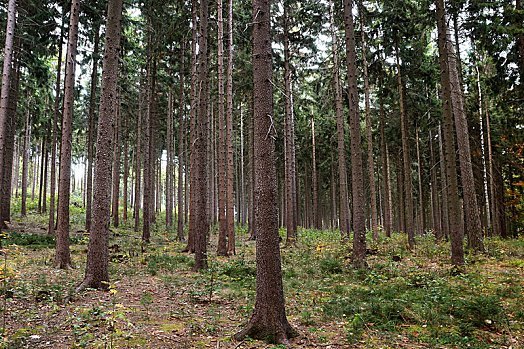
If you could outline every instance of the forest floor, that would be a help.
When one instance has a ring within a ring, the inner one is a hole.
[[[74,268],[67,270],[53,269],[54,239],[45,235],[46,217],[34,214],[24,218],[16,218],[3,244],[0,281],[3,337],[2,348],[281,348],[258,341],[235,342],[231,336],[243,327],[252,311],[255,295],[254,241],[248,241],[246,231],[238,228],[237,256],[216,258],[215,231],[209,251],[209,270],[202,273],[192,272],[193,256],[180,252],[184,246],[175,241],[175,234],[158,228],[150,245],[143,247],[138,233],[127,227],[112,229],[110,270],[111,278],[110,292],[90,290],[75,295],[73,291],[83,278],[88,238],[81,230],[81,211],[75,209],[72,215],[72,241],[71,250]],[[449,264],[448,243],[436,244],[430,235],[418,237],[416,251],[409,252],[402,234],[369,243],[368,271],[353,270],[348,254],[351,244],[341,242],[337,231],[300,230],[297,247],[282,249],[283,274],[288,318],[301,335],[292,340],[292,348],[524,348],[524,240],[486,239],[487,254],[478,256],[468,255],[466,269],[458,273]]]

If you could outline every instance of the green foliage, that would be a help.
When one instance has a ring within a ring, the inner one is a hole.
[[[145,260],[147,264],[147,272],[151,275],[157,275],[158,271],[162,269],[173,272],[182,265],[192,265],[193,260],[188,257],[184,255],[153,254],[145,257]]]

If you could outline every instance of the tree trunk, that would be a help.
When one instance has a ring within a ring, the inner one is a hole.
[[[11,75],[11,80],[8,105],[9,113],[6,125],[5,146],[3,152],[4,159],[3,170],[0,167],[0,184],[1,188],[0,193],[0,230],[5,222],[11,222],[11,199],[13,183],[13,163],[16,158],[15,169],[16,172],[14,178],[18,179],[18,171],[19,167],[18,154],[14,158],[15,148],[15,136],[17,124],[17,118],[16,118],[20,80],[20,66],[17,52],[15,52],[13,59],[13,63]]]
[[[364,207],[365,207],[364,191],[363,170],[361,150],[360,119],[359,114],[358,99],[356,57],[356,49],[354,27],[354,23],[352,14],[353,4],[353,0],[344,0],[344,22],[346,42],[347,76],[348,81],[349,111],[351,162],[353,216],[354,239],[353,240],[353,264],[355,268],[363,268],[367,266],[365,259],[366,255],[366,233]]]
[[[227,70],[226,93],[226,139],[227,159],[226,180],[227,184],[226,209],[226,216],[228,231],[228,253],[236,255],[235,240],[234,211],[234,192],[233,188],[234,182],[233,140],[233,0],[228,0],[228,42],[227,47],[228,53]]]
[[[430,157],[431,171],[430,169],[431,180],[431,187],[430,194],[431,192],[432,218],[432,227],[435,237],[437,241],[442,241],[443,237],[440,212],[440,208],[438,191],[437,172],[437,164],[435,160],[434,150],[433,143],[433,135],[430,129],[429,136]]]
[[[87,146],[88,150],[88,160],[86,191],[86,217],[85,228],[87,232],[91,231],[92,194],[93,190],[93,169],[95,132],[95,127],[96,117],[95,113],[96,103],[96,95],[98,79],[99,40],[100,41],[99,27],[95,28],[94,47],[92,58],[93,60],[93,64],[91,78],[90,97],[89,101],[88,122],[89,127],[88,130],[88,142]]]
[[[120,98],[119,92],[117,88],[116,96],[112,100],[116,105],[114,109],[115,114],[114,117],[114,126],[113,130],[114,134],[112,140],[114,140],[113,156],[112,177],[112,210],[113,226],[117,229],[119,225],[119,207],[120,185],[120,169],[121,147],[120,141],[121,125]],[[113,35],[121,35],[116,33]]]
[[[446,163],[446,159],[444,153],[444,146],[442,132],[442,128],[439,123],[438,135],[439,143],[440,170],[441,186],[441,195],[442,199],[441,210],[441,226],[442,232],[441,234],[446,240],[449,239],[450,233],[450,223],[448,203],[449,202],[448,193],[449,192],[448,185],[446,170],[447,170]]]
[[[203,269],[207,269],[207,237],[209,229],[207,213],[208,188],[207,187],[207,164],[206,162],[208,147],[206,136],[206,132],[208,121],[208,102],[207,98],[208,94],[208,57],[207,53],[208,41],[208,0],[202,0],[200,4],[199,29],[198,80],[199,94],[197,119],[195,120],[194,137],[191,143],[191,166],[190,175],[192,178],[191,190],[193,203],[190,209],[190,230],[194,239],[195,261],[194,270],[198,271]]]
[[[7,130],[9,121],[9,106],[10,86],[12,78],[11,75],[11,65],[13,57],[13,46],[15,33],[16,13],[16,0],[9,0],[7,9],[6,34],[4,52],[2,82],[0,92],[0,179],[2,179],[5,171],[4,164],[6,160],[4,150],[7,144]],[[3,214],[0,218],[0,229],[5,229],[6,227],[4,220],[10,217],[3,217]],[[11,117],[15,117],[13,114]]]
[[[367,146],[368,176],[370,192],[371,225],[372,234],[374,241],[378,240],[378,220],[376,196],[376,191],[374,175],[373,139],[372,134],[372,130],[370,106],[370,96],[369,98],[370,91],[368,75],[367,60],[367,50],[366,35],[364,29],[366,21],[365,16],[365,12],[362,0],[359,0],[359,11],[361,26],[362,43],[363,73],[364,81],[365,103],[366,138]]]
[[[80,4],[79,0],[72,0],[66,60],[66,69],[64,87],[64,103],[62,125],[62,132],[60,158],[59,182],[58,195],[56,245],[55,265],[62,269],[69,267],[71,263],[69,244],[69,223],[70,186],[71,170],[72,130],[74,95],[74,88],[78,32],[78,27],[80,8]]]
[[[286,228],[287,232],[286,239],[286,246],[294,245],[296,241],[296,187],[294,161],[294,121],[293,108],[292,73],[290,63],[289,32],[288,34],[288,4],[284,1],[284,39],[283,43],[284,49],[284,69],[285,91],[285,133],[284,137],[285,151],[285,182],[286,204]]]
[[[318,183],[318,179],[316,157],[316,149],[315,132],[315,128],[314,117],[311,117],[311,122],[312,144],[312,180],[313,202],[313,222],[314,228],[319,230],[322,229],[321,222],[321,214],[319,211]]]
[[[275,343],[288,344],[288,339],[298,334],[291,327],[286,318],[282,278],[278,229],[277,200],[277,184],[275,150],[275,144],[274,139],[276,131],[273,125],[273,100],[271,80],[272,74],[270,20],[270,0],[253,0],[253,44],[254,116],[255,186],[256,190],[255,199],[256,261],[257,266],[255,307],[247,327],[236,334],[235,338],[240,341],[247,336],[257,339],[263,339]]]
[[[424,233],[426,229],[425,224],[425,218],[424,201],[422,185],[422,166],[420,153],[419,138],[419,131],[416,127],[416,149],[418,169],[418,174],[419,206],[418,212],[419,220],[419,232]]]
[[[388,159],[388,153],[385,136],[385,115],[383,101],[383,91],[381,91],[380,96],[379,106],[380,112],[380,125],[381,147],[381,167],[382,171],[383,191],[383,196],[384,218],[383,228],[386,236],[389,237],[391,236],[392,228],[392,213],[391,202],[390,177]],[[380,85],[382,86],[383,79],[381,77],[381,81]]]
[[[136,126],[136,138],[135,171],[134,212],[134,231],[139,232],[140,220],[141,194],[141,167],[143,154],[142,148],[143,132],[142,134],[143,112],[143,98],[142,83],[139,90],[138,103],[138,118]]]
[[[451,260],[454,265],[459,267],[464,265],[463,237],[464,233],[461,227],[460,206],[459,202],[457,178],[455,150],[455,140],[453,134],[453,113],[452,106],[450,74],[449,69],[447,29],[445,14],[444,0],[436,0],[436,9],[438,36],[439,62],[441,74],[442,98],[444,117],[443,138],[446,173],[447,191],[447,200],[450,237],[451,241]]]
[[[177,235],[179,241],[184,241],[184,207],[186,198],[183,194],[184,182],[184,168],[185,164],[184,157],[185,152],[184,141],[186,124],[184,118],[185,101],[184,96],[184,71],[185,67],[184,62],[185,44],[182,44],[182,48],[180,56],[180,72],[179,109],[179,123],[178,146],[178,168],[177,205],[178,209],[177,214]]]
[[[55,203],[56,181],[56,168],[57,146],[58,124],[61,114],[60,104],[61,96],[60,94],[61,90],[61,78],[62,56],[62,45],[64,34],[64,26],[62,22],[61,29],[60,39],[58,43],[58,55],[56,75],[54,110],[51,147],[50,191],[49,219],[48,230],[48,234],[55,234]]]
[[[41,214],[42,212],[42,201],[45,196],[43,189],[46,178],[44,178],[44,169],[46,161],[46,156],[47,150],[46,148],[47,144],[47,140],[45,134],[42,138],[41,148],[40,165],[39,187],[38,202],[38,213]]]
[[[474,180],[469,139],[469,133],[466,115],[464,105],[464,99],[458,65],[457,63],[459,59],[456,55],[453,46],[448,37],[449,36],[445,21],[441,20],[439,23],[441,31],[445,41],[445,50],[443,53],[448,65],[449,83],[451,92],[451,101],[452,111],[454,118],[459,158],[460,169],[464,206],[465,224],[467,229],[466,234],[468,237],[468,247],[473,249],[476,253],[484,250],[482,230]],[[443,7],[440,15],[445,17],[445,10]],[[444,0],[438,0],[442,2],[441,6],[444,6]]]
[[[128,188],[129,166],[129,148],[128,137],[129,131],[127,117],[124,117],[124,140],[123,153],[124,157],[123,164],[124,168],[123,181],[123,215],[122,217],[124,225],[127,223],[128,215]]]
[[[165,184],[165,188],[166,222],[166,227],[168,231],[171,231],[173,223],[173,190],[172,186],[173,180],[173,143],[174,139],[173,132],[173,93],[171,88],[169,88],[168,95],[168,105],[167,122],[166,147],[167,158],[166,167]]]
[[[347,172],[346,156],[344,116],[343,98],[340,84],[339,67],[337,29],[335,29],[333,3],[330,4],[330,14],[333,60],[333,83],[335,94],[335,108],[337,128],[337,144],[338,166],[339,188],[339,209],[340,229],[343,237],[348,239],[350,231],[350,218],[349,205],[347,200],[348,196]]]
[[[153,69],[151,46],[151,33],[149,33],[148,52],[148,61],[146,82],[147,100],[147,109],[145,113],[144,132],[144,136],[143,140],[144,144],[143,167],[144,168],[143,179],[143,216],[142,237],[142,241],[149,244],[150,238],[151,208],[153,199],[152,194],[152,179],[154,171],[154,165],[150,148],[151,143],[150,139],[151,135],[152,121],[152,114],[151,110],[153,97],[153,86],[152,79]]]
[[[27,192],[28,182],[29,160],[30,137],[31,135],[31,123],[30,108],[29,103],[31,103],[31,100],[28,96],[28,104],[26,113],[25,126],[24,140],[23,145],[22,168],[22,188],[21,213],[22,217],[27,215]]]
[[[413,213],[413,195],[412,197],[413,188],[411,170],[411,165],[408,127],[409,123],[407,114],[405,110],[404,92],[400,67],[400,57],[398,45],[395,45],[396,53],[397,77],[397,84],[399,96],[399,104],[401,123],[402,154],[403,164],[404,191],[405,223],[405,230],[408,236],[408,244],[410,249],[413,249],[415,244],[414,224]]]
[[[228,255],[228,248],[227,244],[228,232],[227,209],[227,179],[226,174],[228,165],[227,160],[226,131],[226,126],[224,100],[224,85],[223,32],[223,9],[222,0],[218,0],[218,89],[218,121],[219,135],[218,158],[218,185],[219,191],[218,195],[219,223],[219,229],[217,255],[222,256]]]
[[[79,288],[87,287],[99,289],[107,289],[109,285],[109,274],[108,270],[109,258],[108,252],[111,183],[112,150],[114,116],[118,115],[119,103],[119,97],[117,92],[118,72],[118,63],[120,48],[122,5],[122,0],[110,0],[108,4],[106,42],[104,51],[101,93],[98,128],[96,154],[95,175],[93,203],[93,220],[88,249],[85,278]]]

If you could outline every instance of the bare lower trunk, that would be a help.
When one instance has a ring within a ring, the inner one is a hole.
[[[57,217],[56,247],[55,264],[60,268],[68,268],[71,263],[69,244],[69,215],[70,193],[71,163],[72,139],[72,126],[73,116],[75,69],[78,35],[78,27],[80,8],[80,4],[79,0],[72,0],[66,60],[66,69],[64,87],[64,103],[62,125],[62,133],[60,157],[60,166],[59,179]]]
[[[103,72],[97,141],[93,205],[93,221],[88,248],[85,278],[79,289],[86,287],[106,290],[109,286],[109,256],[108,249],[110,216],[111,170],[112,164],[111,153],[114,149],[112,144],[114,131],[113,127],[114,117],[118,114],[119,100],[117,91],[118,67],[122,5],[122,0],[110,0],[108,5],[106,41],[103,63]]]
[[[233,140],[233,0],[228,0],[228,41],[227,48],[228,52],[227,69],[226,94],[226,132],[227,164],[226,177],[227,189],[226,212],[228,232],[228,254],[236,254],[235,241],[234,212],[234,192],[233,188],[234,182]]]
[[[120,101],[119,94],[118,91],[114,99],[114,103],[116,103],[116,106],[114,110],[115,114],[114,116],[116,120],[114,120],[115,125],[114,129],[114,133],[113,140],[114,138],[113,158],[114,162],[112,168],[112,210],[113,226],[118,229],[119,223],[119,210],[120,188],[120,168],[121,146],[120,142],[121,138],[121,124]]]

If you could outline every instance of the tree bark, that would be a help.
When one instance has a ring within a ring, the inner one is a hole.
[[[139,232],[140,222],[141,193],[141,166],[143,158],[142,144],[143,136],[142,130],[143,116],[143,98],[142,83],[140,87],[138,99],[138,118],[136,126],[136,133],[135,174],[135,178],[134,211],[134,231]]]
[[[208,121],[208,102],[207,98],[208,80],[208,11],[208,0],[202,0],[200,4],[199,15],[199,34],[198,75],[198,83],[199,93],[197,118],[195,121],[195,132],[191,144],[191,166],[190,175],[192,178],[191,190],[193,203],[190,209],[190,230],[194,239],[195,261],[194,270],[198,271],[203,269],[207,269],[207,237],[209,229],[207,213],[207,207],[208,193],[206,173],[207,173],[207,164],[206,162],[208,147],[206,136],[206,132]]]
[[[29,154],[31,131],[31,124],[30,107],[31,99],[28,95],[28,104],[26,113],[25,124],[25,129],[23,146],[22,167],[22,184],[21,215],[26,217],[27,213],[27,192],[28,182],[29,160]]]
[[[60,39],[58,43],[58,56],[56,74],[54,110],[51,145],[51,156],[50,163],[51,161],[50,178],[50,196],[49,215],[48,234],[51,235],[55,233],[55,203],[56,181],[56,168],[57,146],[58,125],[61,115],[60,102],[61,98],[60,94],[61,90],[61,78],[62,56],[62,45],[64,33],[64,26],[62,22],[61,29]]]
[[[4,150],[7,143],[7,129],[9,121],[9,102],[11,78],[11,65],[13,57],[13,46],[15,33],[16,15],[16,0],[9,0],[7,9],[6,34],[4,50],[2,81],[0,91],[0,179],[4,178],[3,177],[5,157]],[[3,220],[9,217],[0,216],[0,229],[5,229],[6,225]]]
[[[449,67],[447,29],[445,14],[444,0],[436,0],[436,9],[438,36],[439,62],[441,74],[441,82],[444,119],[443,136],[447,189],[447,203],[451,244],[451,260],[454,265],[460,267],[464,265],[463,237],[464,233],[462,229],[458,191],[455,150],[455,140],[453,134],[453,116],[450,75]]]
[[[124,157],[123,164],[124,168],[123,179],[123,199],[122,197],[123,205],[123,215],[122,217],[124,225],[127,223],[128,215],[128,188],[129,166],[129,147],[128,136],[129,132],[128,123],[128,119],[126,116],[124,119],[124,132],[123,136],[124,138],[123,153]]]
[[[348,200],[347,168],[346,157],[345,134],[343,98],[340,84],[338,46],[337,29],[335,28],[333,3],[330,4],[330,24],[331,28],[333,60],[333,83],[335,94],[335,109],[337,129],[337,144],[338,166],[339,188],[339,209],[340,229],[343,237],[348,239],[350,231],[350,216]]]
[[[408,127],[409,123],[407,114],[405,110],[404,92],[400,67],[400,55],[398,47],[398,44],[395,45],[396,53],[397,77],[397,84],[399,96],[399,104],[401,123],[402,154],[403,164],[403,170],[404,186],[405,228],[408,238],[408,244],[410,249],[413,249],[415,245],[414,222],[413,215],[413,188],[411,170],[411,159],[409,151],[409,138]]]
[[[218,53],[218,121],[219,135],[218,158],[218,207],[219,229],[217,255],[222,256],[228,256],[228,250],[227,242],[228,234],[227,207],[228,194],[227,189],[227,179],[226,174],[228,165],[227,160],[226,131],[226,123],[224,102],[225,98],[224,87],[224,79],[223,26],[223,7],[222,0],[218,0]]]
[[[120,188],[120,171],[121,149],[121,121],[120,102],[120,98],[118,88],[116,94],[112,102],[115,103],[114,112],[115,112],[114,119],[114,126],[113,130],[114,134],[112,140],[114,140],[113,156],[112,177],[112,210],[113,226],[118,229],[119,223],[119,210]]]
[[[383,91],[381,91],[379,105],[380,121],[381,151],[381,164],[383,187],[383,196],[384,218],[383,228],[386,236],[389,237],[391,236],[392,228],[392,217],[391,198],[389,165],[388,163],[389,159],[385,136],[385,115],[383,101]],[[383,80],[381,77],[381,87]]]
[[[351,162],[352,192],[354,237],[353,242],[353,264],[355,268],[364,268],[368,265],[365,260],[366,254],[366,233],[364,207],[365,207],[363,172],[361,149],[360,120],[359,114],[358,99],[356,57],[356,50],[353,15],[352,17],[353,0],[344,0],[344,22],[346,42],[347,77],[348,81],[349,111]]]
[[[183,196],[183,191],[185,179],[184,170],[185,163],[184,158],[185,150],[184,143],[186,125],[184,117],[185,102],[184,95],[184,72],[185,66],[184,64],[185,44],[182,44],[182,48],[180,56],[180,71],[179,110],[179,123],[178,146],[178,168],[177,205],[178,209],[177,214],[177,235],[179,241],[184,241],[184,223],[185,201],[187,198]]]
[[[226,140],[227,158],[226,181],[227,185],[226,216],[228,231],[228,253],[236,255],[235,240],[234,211],[234,192],[233,188],[234,182],[233,140],[233,53],[233,0],[228,0],[228,34],[227,49],[228,53],[227,68],[226,95]]]
[[[62,269],[67,268],[71,265],[70,251],[69,246],[69,223],[70,186],[71,170],[72,130],[74,95],[74,88],[78,33],[78,28],[80,8],[80,4],[79,0],[72,0],[70,15],[70,20],[66,60],[66,69],[64,87],[64,103],[62,125],[62,132],[60,158],[59,182],[58,195],[56,245],[55,265]]]
[[[88,160],[86,191],[86,217],[85,228],[87,232],[91,231],[92,198],[93,186],[93,169],[95,132],[95,127],[96,117],[95,113],[96,105],[96,95],[98,79],[98,73],[99,45],[100,38],[99,27],[95,28],[94,47],[92,58],[93,60],[93,64],[91,78],[90,97],[89,101],[88,122],[89,127],[88,132],[88,142],[87,146],[88,150]]]
[[[118,63],[120,48],[122,5],[122,0],[110,0],[108,4],[106,31],[106,42],[104,51],[100,106],[98,126],[94,183],[93,210],[93,219],[88,248],[86,271],[85,277],[79,289],[86,287],[101,289],[107,289],[109,285],[109,274],[108,269],[109,259],[108,250],[110,214],[111,175],[114,127],[113,129],[114,117],[118,114],[119,104],[119,98],[117,90],[118,76]]]
[[[286,319],[279,243],[277,205],[277,184],[275,150],[275,129],[273,123],[272,66],[271,51],[270,16],[270,0],[253,0],[253,55],[254,127],[255,192],[256,263],[257,267],[255,308],[247,327],[236,334],[235,338],[240,341],[247,336],[257,339],[263,339],[274,343],[287,344],[289,338],[297,335]]]
[[[315,128],[314,117],[311,117],[311,122],[312,144],[312,174],[313,208],[313,222],[315,229],[322,230],[321,219],[321,214],[319,210],[318,184],[318,179],[316,159],[316,149]]]
[[[369,96],[370,92],[367,63],[367,48],[366,35],[364,29],[366,21],[365,16],[365,11],[362,0],[359,0],[359,11],[361,27],[362,44],[363,72],[364,82],[365,104],[366,139],[367,146],[368,177],[370,192],[371,227],[373,239],[378,241],[378,218],[377,209],[376,190],[374,174],[373,138],[372,133],[372,127],[370,107],[370,98]]]

